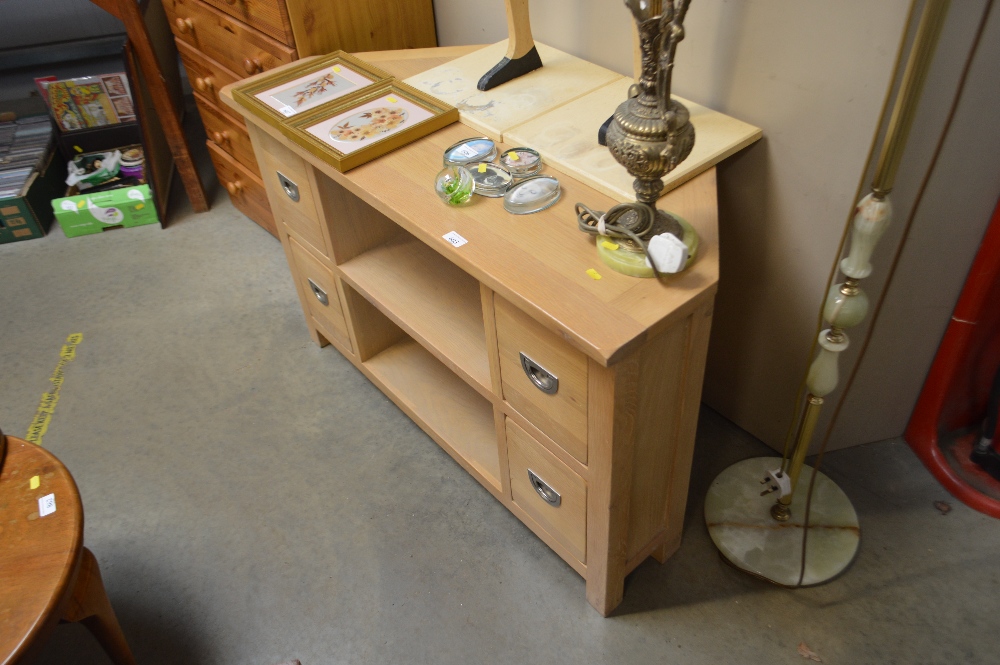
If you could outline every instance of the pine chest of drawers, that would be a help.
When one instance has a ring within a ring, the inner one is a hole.
[[[210,152],[220,183],[228,192],[235,206],[276,237],[278,232],[244,122],[240,115],[219,101],[218,92],[224,86],[246,77],[307,56],[342,50],[349,52],[428,47],[437,45],[432,0],[381,0],[375,3],[364,0],[162,0],[166,11],[207,132]]]

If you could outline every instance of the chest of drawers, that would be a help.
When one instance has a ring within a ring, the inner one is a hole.
[[[436,46],[436,38],[432,0],[259,0],[162,0],[207,133],[210,152],[220,182],[238,209],[275,236],[278,232],[245,125],[239,114],[219,102],[218,91],[230,83],[306,56],[323,54],[340,49],[348,52],[427,47]]]

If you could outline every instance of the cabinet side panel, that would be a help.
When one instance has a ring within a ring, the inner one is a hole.
[[[627,552],[629,560],[663,530],[671,478],[680,429],[683,401],[682,393],[685,364],[685,356],[691,324],[690,317],[680,322],[646,345],[640,352],[638,391],[638,407],[636,420]]]
[[[296,47],[300,57],[330,53],[338,49],[351,52],[434,47],[437,43],[432,0],[382,0],[378,2],[367,0],[286,0],[287,8]]]
[[[318,210],[320,216],[328,226],[328,236],[332,246],[333,259],[336,264],[342,264],[367,251],[401,235],[404,231],[389,219],[338,184],[326,177],[316,177],[315,182],[319,201]]]

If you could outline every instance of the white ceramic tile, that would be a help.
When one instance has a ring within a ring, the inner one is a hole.
[[[607,148],[597,143],[598,129],[626,98],[632,79],[622,79],[606,85],[550,112],[509,129],[504,136],[505,143],[527,146],[536,149],[546,162],[620,201],[634,201],[633,178],[613,158]],[[759,128],[678,97],[674,97],[688,108],[695,131],[695,144],[690,156],[665,178],[664,194],[760,138],[762,133]]]
[[[616,73],[537,42],[536,47],[543,63],[542,68],[485,92],[479,91],[476,86],[480,78],[505,56],[508,41],[504,40],[407,79],[405,83],[430,94],[459,109],[462,122],[495,140],[501,140],[508,129],[552,110],[614,81],[627,79]]]

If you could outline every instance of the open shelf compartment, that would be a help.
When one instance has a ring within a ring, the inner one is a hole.
[[[366,373],[400,408],[466,469],[497,496],[502,492],[499,447],[492,402],[481,395],[406,333],[349,285],[344,283],[344,294],[357,341],[358,357]]]
[[[398,233],[386,242],[355,257],[340,266],[344,280],[370,301],[384,314],[484,396],[491,395],[491,382],[480,287],[477,281],[400,228]]]

